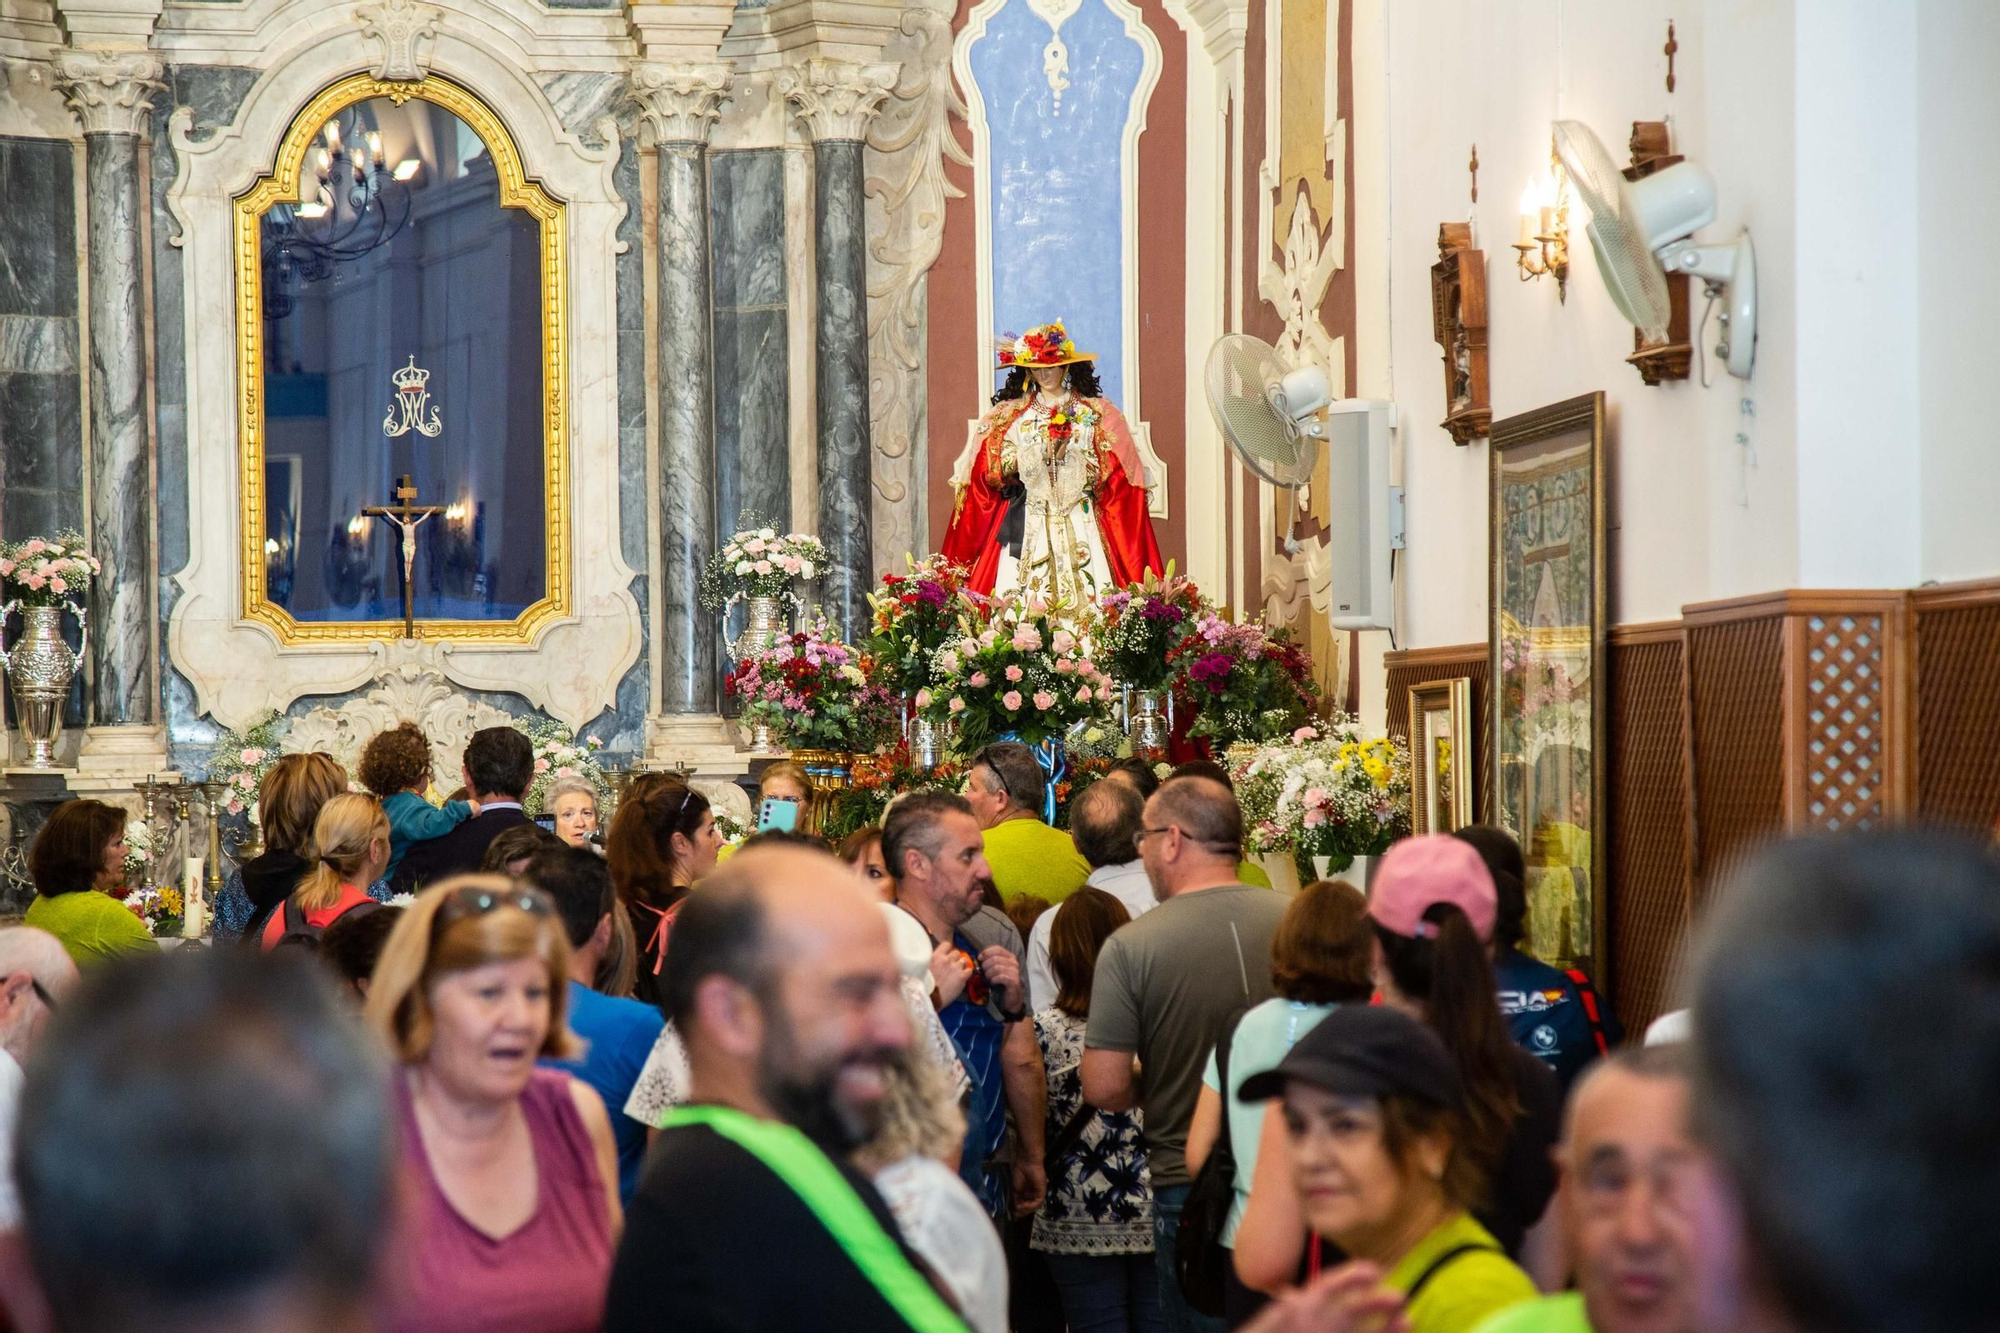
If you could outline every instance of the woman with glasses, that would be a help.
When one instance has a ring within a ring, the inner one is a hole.
[[[425,891],[397,922],[375,971],[365,1013],[402,1067],[395,1083],[412,1191],[386,1328],[398,1333],[581,1333],[598,1328],[620,1225],[616,1148],[606,1110],[595,1091],[564,1073],[536,1067],[538,1059],[572,1057],[579,1045],[564,1023],[570,945],[548,897],[503,876],[451,878]]]
[[[627,912],[638,947],[638,967],[632,997],[657,1006],[662,1003],[669,938],[680,904],[692,886],[714,869],[722,841],[707,798],[678,778],[665,777],[652,781],[636,781],[616,810],[607,841],[606,852],[614,887]]]

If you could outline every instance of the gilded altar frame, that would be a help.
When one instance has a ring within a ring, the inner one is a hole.
[[[494,159],[502,206],[523,209],[538,222],[541,245],[545,562],[545,594],[511,620],[416,619],[414,637],[497,647],[531,645],[544,626],[571,614],[572,589],[569,534],[567,304],[564,204],[527,176],[518,146],[498,115],[466,87],[436,74],[412,82],[386,81],[361,73],[330,84],[298,111],[280,144],[271,172],[233,200],[240,444],[238,469],[241,609],[243,619],[266,627],[283,646],[362,643],[401,636],[398,621],[301,621],[267,598],[265,559],[265,404],[263,364],[261,219],[272,204],[296,198],[306,153],[326,120],[355,103],[386,96],[399,106],[415,97],[455,113],[479,134]]]

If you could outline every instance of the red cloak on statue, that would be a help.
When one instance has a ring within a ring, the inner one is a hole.
[[[1082,398],[1099,416],[1091,441],[1099,451],[1099,481],[1091,502],[1112,579],[1121,586],[1138,581],[1148,572],[1164,574],[1164,565],[1150,519],[1142,465],[1127,423],[1117,408],[1102,398]],[[983,594],[995,588],[1002,549],[998,534],[1011,502],[1001,492],[1008,479],[1001,472],[1001,450],[1007,431],[1030,403],[1028,395],[999,404],[975,427],[975,440],[952,477],[958,499],[940,553],[970,569],[970,587]]]

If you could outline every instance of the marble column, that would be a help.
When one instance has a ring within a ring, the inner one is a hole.
[[[661,582],[657,604],[661,620],[661,706],[666,716],[714,715],[718,705],[717,636],[713,615],[698,604],[699,574],[718,544],[714,504],[713,381],[706,155],[708,139],[732,77],[727,64],[649,62],[633,67],[629,92],[652,136],[658,157],[658,239],[656,312],[659,420]]]
[[[92,683],[90,697],[95,724],[85,748],[102,762],[85,767],[121,768],[164,754],[152,638],[154,596],[149,518],[154,508],[149,482],[145,333],[142,303],[142,208],[139,156],[152,93],[163,89],[161,60],[150,52],[68,51],[56,54],[56,79],[85,133],[90,428],[89,433],[91,542],[104,570],[90,595]]]
[[[869,609],[866,599],[875,579],[871,532],[872,486],[868,366],[865,205],[863,155],[867,127],[896,82],[895,64],[866,65],[814,58],[783,72],[782,90],[812,134],[815,155],[816,321],[816,393],[819,491],[818,534],[830,557],[821,599],[850,641],[867,629]]]

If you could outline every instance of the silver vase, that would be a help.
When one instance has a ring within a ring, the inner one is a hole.
[[[1133,689],[1130,693],[1126,714],[1126,731],[1136,755],[1165,750],[1172,732],[1172,719],[1170,699],[1166,690]]]
[[[72,681],[87,651],[87,625],[84,634],[85,652],[72,652],[61,635],[62,606],[19,607],[25,631],[6,654],[7,674],[28,752],[25,767],[41,769],[55,768],[54,751],[63,727],[62,711]]]
[[[730,645],[731,656],[739,662],[767,651],[789,630],[783,597],[753,595],[745,598],[747,620],[745,628]]]
[[[909,746],[912,763],[920,771],[929,772],[935,770],[944,760],[951,737],[950,723],[936,721],[918,713],[910,720],[909,735]]]

